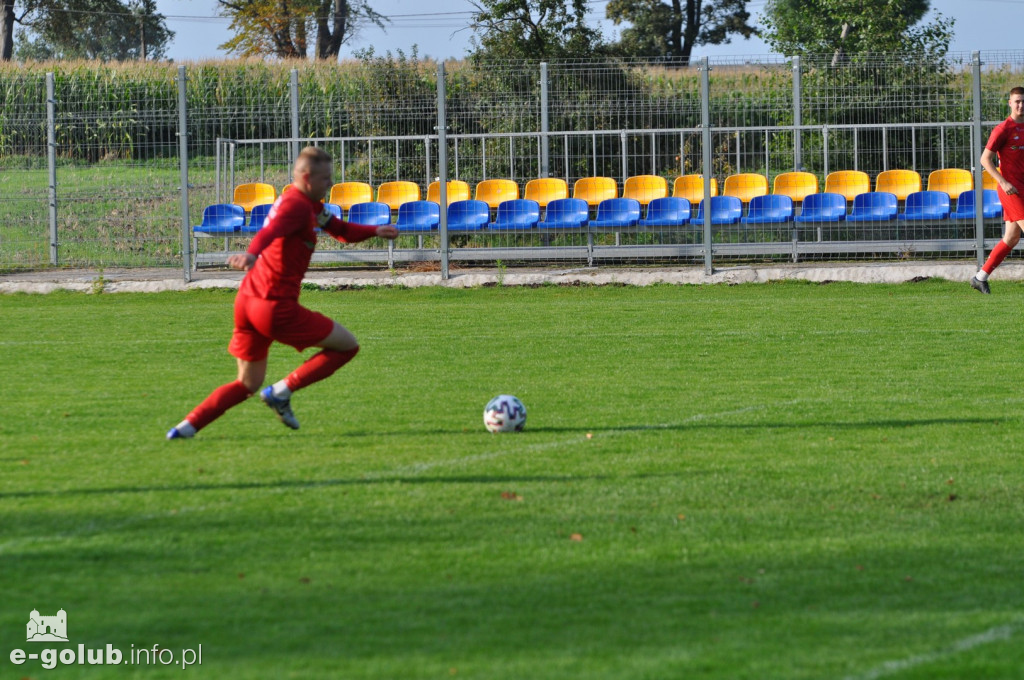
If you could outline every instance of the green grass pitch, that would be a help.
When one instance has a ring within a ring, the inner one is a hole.
[[[165,442],[162,436],[214,387],[234,378],[233,360],[227,354],[233,293],[0,295],[0,371],[4,403],[0,440],[0,678],[478,678],[482,680],[563,678],[1007,678],[1024,676],[1024,393],[1019,369],[1024,286],[1003,282],[986,298],[963,284],[931,281],[895,286],[780,284],[732,286],[305,291],[303,303],[342,321],[362,340],[355,362],[292,399],[303,429],[292,433],[256,400],[238,406],[190,441]],[[11,650],[72,649],[186,649],[202,648],[202,666],[122,665],[11,663]],[[519,395],[530,411],[525,433],[493,436],[482,428],[482,405],[499,392]],[[67,611],[69,644],[26,642],[29,611],[50,615]],[[278,380],[302,360],[291,348],[274,347],[267,380]]]

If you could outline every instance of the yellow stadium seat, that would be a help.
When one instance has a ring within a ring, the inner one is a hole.
[[[957,199],[962,192],[973,189],[973,178],[969,170],[955,168],[935,170],[929,174],[927,186],[929,191],[941,191],[947,193],[951,199]]]
[[[573,192],[573,198],[581,199],[586,201],[590,207],[595,207],[602,201],[609,198],[618,198],[618,189],[616,181],[612,178],[606,177],[587,177],[579,179],[575,182]]]
[[[328,202],[339,206],[345,211],[349,210],[354,204],[364,203],[373,201],[373,189],[369,184],[361,182],[350,181],[334,184],[331,189]]]
[[[795,171],[780,174],[775,177],[773,185],[773,194],[787,196],[795,202],[802,202],[807,195],[818,193],[819,189],[819,184],[817,176],[811,173]]]
[[[998,190],[998,184],[995,178],[992,177],[987,171],[983,169],[982,173],[983,177],[983,188],[985,189]],[[997,167],[997,173],[999,170]]]
[[[377,202],[383,203],[391,207],[393,211],[398,209],[401,205],[407,202],[420,200],[420,191],[419,187],[416,183],[408,181],[393,181],[386,182],[378,186],[377,195]]]
[[[825,193],[835,193],[845,196],[848,202],[852,202],[857,195],[871,192],[870,179],[865,172],[854,170],[844,170],[830,173],[826,178],[825,187]]]
[[[700,201],[704,199],[704,180],[703,175],[697,174],[690,174],[677,177],[674,182],[673,189],[673,197],[687,199],[692,205],[698,205]],[[716,178],[711,178],[711,197],[718,196],[718,186]]]
[[[909,194],[921,191],[922,185],[921,177],[916,171],[895,169],[881,172],[876,178],[875,187],[875,192],[888,192],[896,195],[898,201],[904,201]]]
[[[764,175],[753,173],[740,173],[729,176],[725,180],[723,191],[723,196],[733,196],[739,198],[746,204],[754,197],[768,194],[768,183],[767,179]]]
[[[623,197],[637,200],[642,206],[646,206],[652,199],[667,197],[667,181],[663,177],[654,175],[639,175],[626,178],[623,189]]]
[[[257,205],[275,202],[277,196],[275,188],[271,185],[263,183],[246,183],[235,186],[232,203],[242,206],[246,213],[251,212],[252,208]]]
[[[537,202],[541,208],[545,208],[550,201],[559,199],[568,198],[568,187],[566,181],[559,178],[539,178],[528,181],[525,187],[524,198],[529,200],[533,200]]]
[[[519,191],[518,184],[512,180],[504,179],[491,179],[481,181],[476,185],[475,194],[475,199],[485,202],[494,210],[503,202],[509,200],[514,200],[519,198]]]
[[[446,187],[446,203],[450,204],[457,201],[468,200],[471,198],[471,191],[468,183],[460,180],[448,180]],[[428,187],[426,200],[440,204],[440,181],[433,181]]]

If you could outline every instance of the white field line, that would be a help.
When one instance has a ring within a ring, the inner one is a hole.
[[[915,667],[931,663],[947,657],[966,652],[981,646],[1010,639],[1017,633],[1022,621],[1018,620],[1004,625],[994,627],[980,633],[966,637],[953,643],[947,647],[926,653],[895,660],[887,661],[861,675],[847,676],[844,680],[874,680],[905,671]]]
[[[585,444],[590,441],[581,434],[569,438],[528,445],[523,447],[477,454],[444,460],[415,463],[409,465],[366,473],[362,479],[377,479],[399,475],[417,475],[437,468],[458,467],[482,461],[487,461],[503,457]],[[801,399],[767,404],[757,404],[727,411],[695,414],[678,422],[599,431],[600,437],[616,436],[647,430],[661,430],[710,419],[740,415],[775,407],[788,406],[804,401]]]

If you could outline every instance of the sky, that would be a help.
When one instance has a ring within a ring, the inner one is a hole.
[[[468,28],[474,7],[470,0],[372,0],[371,7],[392,19],[384,30],[368,25],[350,44],[342,47],[342,57],[351,57],[355,51],[372,46],[377,54],[401,51],[409,55],[415,45],[420,57],[445,58],[463,58],[471,48],[472,30]],[[937,12],[956,20],[951,52],[1024,50],[1020,18],[1024,12],[1024,0],[932,0],[930,14],[924,19],[929,22]],[[229,38],[229,20],[219,16],[217,0],[157,0],[158,10],[168,18],[168,27],[177,33],[166,55],[177,62],[230,56],[217,47]],[[694,47],[694,58],[750,57],[771,54],[770,48],[761,40],[734,37],[728,45]],[[620,29],[604,18],[607,0],[591,0],[589,18],[592,26],[599,27],[606,39],[615,39]],[[755,25],[760,25],[759,17],[767,0],[751,0],[748,6]],[[1016,17],[1013,21],[998,20],[1008,15]]]

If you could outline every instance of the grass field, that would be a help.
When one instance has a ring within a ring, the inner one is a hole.
[[[987,298],[960,284],[928,281],[896,286],[777,284],[702,287],[370,290],[303,293],[305,304],[342,320],[363,342],[354,363],[292,400],[303,429],[289,432],[258,402],[242,404],[190,441],[165,442],[162,435],[214,387],[234,377],[227,353],[232,293],[0,296],[0,356],[5,402],[0,435],[0,677],[25,678],[552,678],[1014,678],[1024,676],[1024,465],[1024,395],[1017,367],[1024,285],[1001,282]],[[11,665],[11,650],[71,649],[94,648],[193,650],[202,644],[202,666],[169,666]],[[501,391],[518,395],[530,409],[527,430],[517,435],[489,435],[480,422],[484,402]],[[25,642],[29,611],[51,615],[66,610],[70,644]],[[275,381],[299,362],[294,350],[275,348],[268,377]]]

